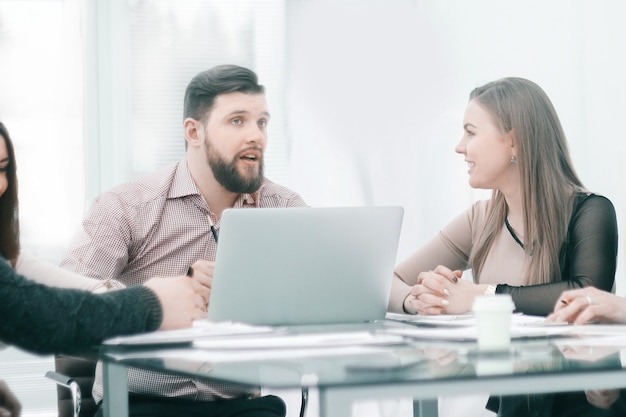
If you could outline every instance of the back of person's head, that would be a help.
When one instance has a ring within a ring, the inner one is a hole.
[[[19,234],[18,201],[18,191],[16,171],[16,165],[14,149],[9,133],[4,124],[0,121],[0,137],[6,145],[9,161],[6,167],[7,188],[0,198],[0,254],[6,259],[10,260],[14,266],[20,249]]]
[[[559,253],[566,235],[573,204],[573,192],[582,190],[583,186],[574,169],[570,157],[565,134],[554,107],[544,90],[535,83],[525,79],[512,77],[494,81],[473,90],[470,94],[470,99],[479,104],[490,114],[503,133],[512,133],[517,151],[516,162],[520,173],[525,229],[525,250],[531,257],[527,268],[533,284],[544,283],[559,277]],[[479,264],[483,262],[492,243],[506,216],[506,206],[503,196],[498,190],[493,190],[493,209],[490,215],[491,224],[486,227],[481,240],[486,247],[479,249],[476,257]]]
[[[191,80],[186,89],[184,100],[184,119],[191,118],[203,122],[214,103],[215,99],[218,95],[235,92],[239,92],[249,94],[263,94],[265,91],[264,86],[259,85],[257,75],[252,71],[246,68],[234,65],[220,65],[199,73]]]

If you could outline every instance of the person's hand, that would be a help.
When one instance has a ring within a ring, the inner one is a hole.
[[[592,321],[610,323],[626,323],[626,299],[605,291],[599,290],[593,287],[587,287],[582,289],[572,290],[563,292],[556,304],[553,313],[548,316],[545,320],[552,321],[561,321],[570,322],[576,324],[583,324]]]
[[[620,389],[613,389],[611,390],[586,390],[585,393],[587,400],[590,404],[594,406],[605,410],[610,408],[620,396]]]
[[[21,414],[21,404],[17,398],[14,394],[10,389],[4,380],[0,380],[0,417],[19,417]]]
[[[467,280],[460,279],[462,274],[459,270],[453,271],[446,267],[440,265],[433,271],[419,273],[418,282],[412,289],[409,296],[405,299],[404,306],[405,311],[425,315],[448,314],[460,314],[469,311],[474,298],[473,294],[478,294],[477,285]]]
[[[205,299],[202,294],[197,292],[194,280],[187,276],[178,276],[180,277],[157,278],[153,278],[147,281],[144,285],[155,292],[162,305],[163,319],[159,330],[169,330],[190,327],[193,321],[206,317],[206,308]]]
[[[443,309],[448,302],[447,297],[448,293],[445,277],[440,275],[436,268],[436,271],[422,272],[418,275],[418,282],[411,290],[409,295],[405,298],[403,306],[404,310],[409,313],[424,315],[435,315],[443,313]],[[450,279],[454,282],[458,279],[454,273]],[[428,280],[428,285],[424,285],[424,280]],[[442,269],[445,267],[437,267]]]
[[[417,284],[412,288],[410,294],[405,300],[404,307],[406,311],[422,315],[434,315],[447,313],[450,303],[449,299],[452,293],[452,287],[457,284],[461,275],[461,271],[452,271],[448,268],[440,265],[434,271],[422,272],[418,276]]]
[[[205,307],[208,307],[212,285],[215,262],[204,260],[198,260],[190,267],[188,275],[192,278],[192,284],[197,293],[203,297],[205,301]]]

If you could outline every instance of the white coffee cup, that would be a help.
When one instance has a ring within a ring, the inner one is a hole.
[[[515,306],[510,295],[506,294],[496,294],[491,296],[480,296],[476,297],[472,307],[476,319],[478,335],[478,344],[479,350],[488,350],[492,351],[505,350],[509,350],[511,337],[510,333],[511,327],[511,319]]]

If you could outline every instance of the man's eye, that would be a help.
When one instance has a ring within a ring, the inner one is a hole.
[[[268,122],[267,121],[266,119],[261,119],[260,121],[259,119],[258,125],[261,127],[266,127]]]
[[[237,125],[241,125],[243,123],[242,119],[238,118],[232,120],[232,124]]]

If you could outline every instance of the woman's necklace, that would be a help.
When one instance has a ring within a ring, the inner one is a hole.
[[[523,244],[516,234],[514,230],[511,226],[508,220],[508,217],[505,217],[505,224],[508,230],[513,238],[519,245],[522,249],[525,249]]]

